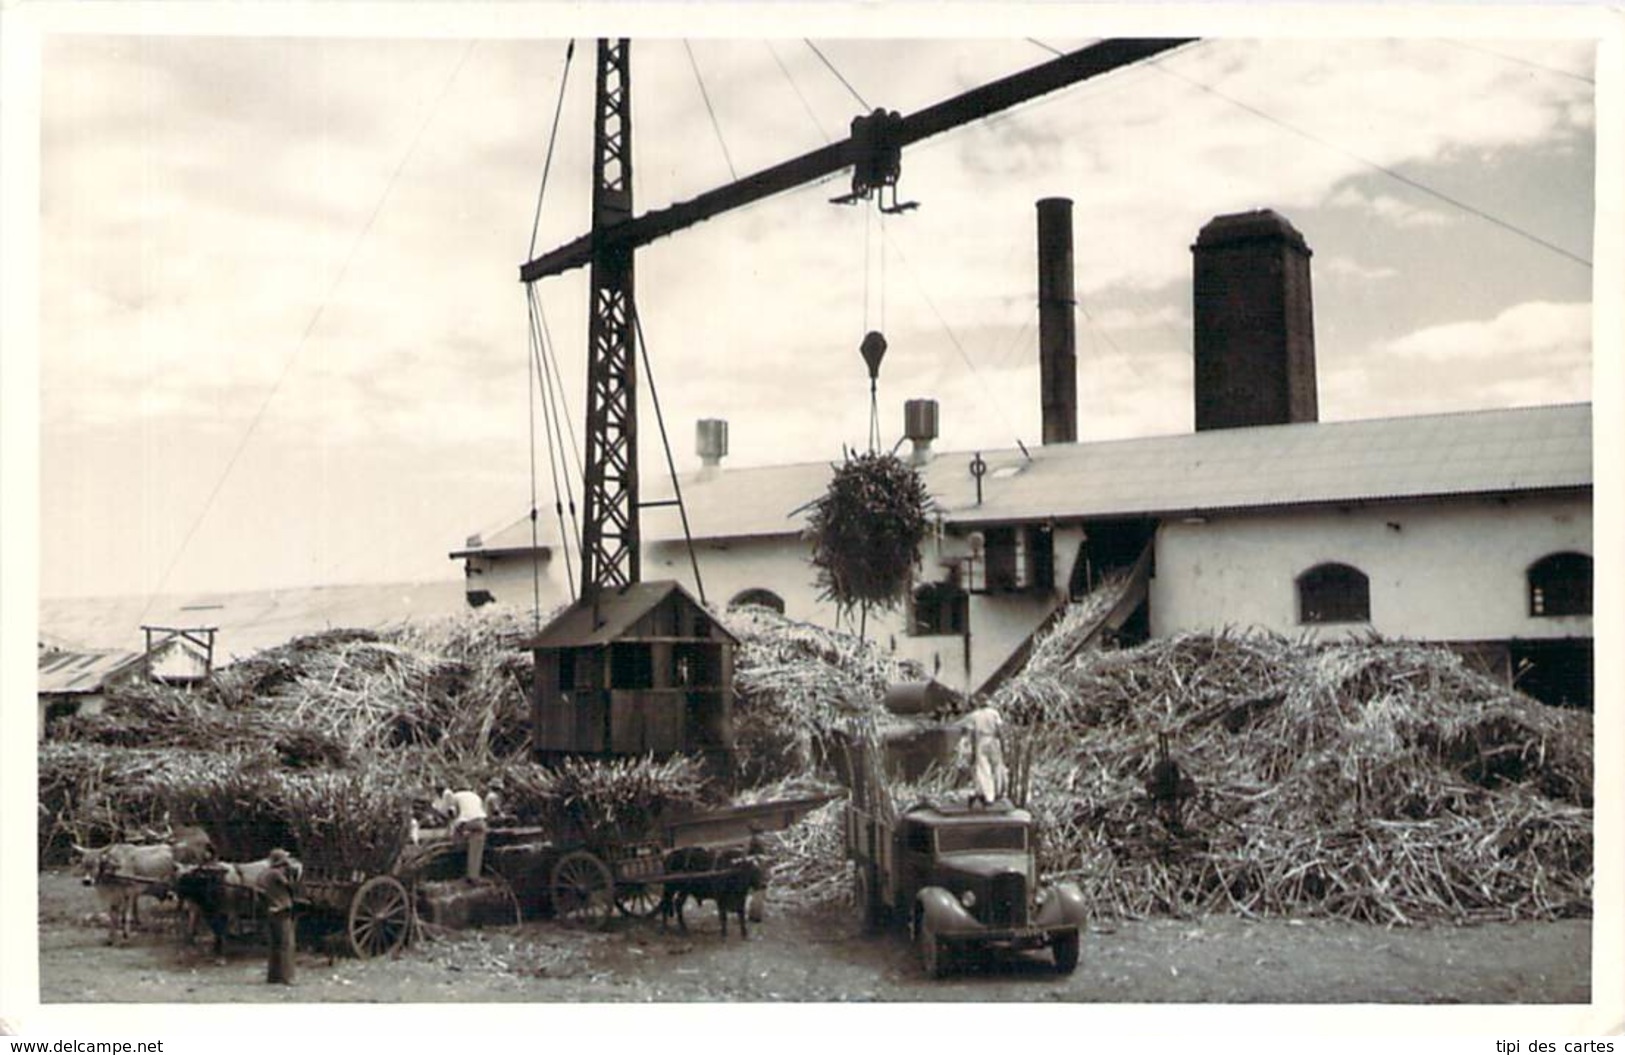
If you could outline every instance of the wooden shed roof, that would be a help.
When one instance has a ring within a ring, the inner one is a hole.
[[[578,601],[562,612],[535,637],[522,643],[521,647],[531,649],[569,648],[607,644],[624,637],[634,625],[674,594],[680,595],[688,604],[704,613],[705,607],[677,581],[661,580],[641,583],[603,591],[596,607],[590,602]],[[711,617],[716,630],[736,645],[738,641],[720,622]]]

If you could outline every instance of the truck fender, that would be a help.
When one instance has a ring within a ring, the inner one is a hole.
[[[914,919],[929,918],[934,929],[940,933],[976,929],[981,926],[976,920],[948,890],[940,887],[927,887],[920,890],[917,897],[918,910]]]
[[[1062,882],[1048,888],[1046,897],[1036,916],[1036,922],[1040,925],[1074,924],[1082,927],[1088,920],[1088,904],[1080,888],[1073,882]]]

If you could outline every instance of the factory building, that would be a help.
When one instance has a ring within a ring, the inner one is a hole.
[[[1038,204],[1041,399],[1044,445],[1030,449],[937,452],[939,408],[930,400],[909,400],[903,416],[912,459],[933,497],[935,521],[908,605],[868,622],[869,636],[964,692],[987,689],[1019,662],[1032,639],[1067,603],[1105,589],[1100,634],[1128,642],[1192,631],[1262,629],[1307,639],[1377,635],[1450,644],[1481,666],[1551,703],[1592,706],[1592,521],[1591,406],[1576,404],[1323,423],[1318,418],[1309,245],[1291,223],[1270,209],[1218,217],[1202,228],[1194,244],[1194,422],[1192,434],[1077,443],[1070,202],[1047,198]],[[707,421],[696,429],[702,467],[679,481],[707,599],[713,606],[763,603],[797,619],[836,626],[835,606],[817,596],[804,528],[809,507],[828,487],[828,462],[728,469],[726,422]],[[469,603],[563,604],[569,589],[557,546],[524,520],[489,540],[474,539],[451,556],[465,563]],[[697,593],[681,520],[673,509],[654,508],[642,522],[645,577],[681,580]]]

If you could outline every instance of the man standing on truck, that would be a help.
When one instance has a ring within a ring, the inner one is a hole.
[[[984,705],[961,718],[958,725],[971,736],[973,792],[970,804],[990,805],[1006,795],[1008,790],[1008,770],[1003,759],[1001,737],[1003,726],[1002,716],[992,705]]]

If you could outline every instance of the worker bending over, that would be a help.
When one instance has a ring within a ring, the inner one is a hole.
[[[480,876],[487,831],[487,815],[484,803],[478,794],[469,790],[452,791],[445,788],[435,806],[440,813],[450,818],[448,823],[449,833],[453,839],[467,839],[467,857],[466,878],[476,881]]]

